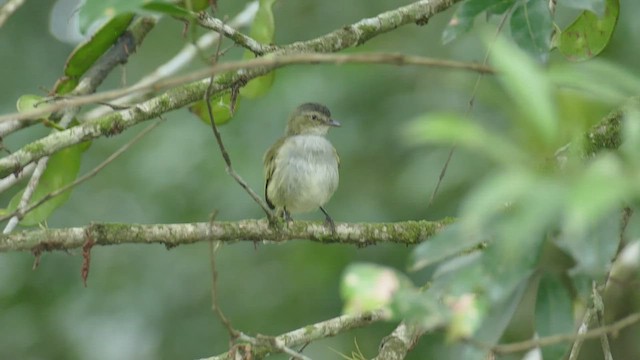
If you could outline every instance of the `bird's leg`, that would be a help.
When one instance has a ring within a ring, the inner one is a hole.
[[[286,223],[294,222],[289,212],[286,208],[283,208],[283,212],[282,215]]]
[[[332,233],[335,233],[336,231],[335,224],[333,220],[326,210],[321,206],[320,205],[320,210],[324,213],[325,217],[325,225],[326,225],[331,229]]]

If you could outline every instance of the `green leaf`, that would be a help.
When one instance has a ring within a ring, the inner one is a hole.
[[[114,17],[104,25],[89,39],[76,47],[67,60],[65,65],[64,72],[66,79],[63,79],[61,83],[57,84],[55,90],[57,94],[63,94],[72,90],[75,86],[71,87],[65,82],[76,80],[82,76],[117,40],[126,30],[134,17],[133,13],[125,13]]]
[[[482,128],[478,123],[455,114],[445,113],[432,113],[419,117],[408,125],[405,129],[405,135],[408,141],[415,144],[432,143],[436,143],[447,144],[454,143],[482,153],[486,156],[498,162],[505,164],[517,164],[523,161],[526,156],[515,144],[511,143],[502,136],[497,136]]]
[[[604,16],[600,18],[591,11],[583,11],[577,19],[556,38],[558,42],[557,46],[560,51],[568,60],[575,61],[582,61],[587,60],[596,56],[604,50],[610,40],[618,20],[620,7],[619,0],[606,0],[605,8],[603,12]]]
[[[504,6],[513,2],[505,0],[500,1],[492,0],[467,0],[461,3],[450,20],[442,35],[442,42],[446,44],[452,41],[460,35],[470,30],[476,16],[492,7]]]
[[[460,228],[460,224],[455,223],[448,226],[442,231],[428,241],[422,243],[415,248],[411,254],[409,261],[409,271],[416,271],[458,254],[468,251],[472,249],[487,239],[475,234],[471,234],[463,233]]]
[[[553,335],[570,333],[573,332],[573,310],[572,301],[570,295],[565,287],[558,277],[549,273],[545,273],[540,280],[537,293],[535,313],[535,326],[536,332],[539,337],[545,337]],[[544,359],[562,359],[570,346],[569,342],[560,344],[541,347]]]
[[[36,109],[39,105],[43,105],[44,98],[40,96],[27,94],[21,96],[17,101],[16,105],[18,112],[26,112],[30,110]],[[40,119],[44,119],[48,117],[49,113],[40,117]]]
[[[604,15],[605,9],[605,4],[606,0],[564,0],[559,3],[564,6],[580,10],[585,10],[590,11],[601,17]]]
[[[375,310],[382,308],[389,310],[390,305],[396,292],[402,289],[410,289],[414,287],[411,282],[406,276],[395,269],[375,264],[363,263],[355,263],[346,268],[342,276],[341,287],[341,296],[345,304],[343,313],[348,314],[356,314],[364,311]]]
[[[499,1],[494,1],[495,5],[487,9],[487,14],[490,15],[501,15],[505,13],[505,12],[513,7],[516,2],[516,0],[497,0]]]
[[[190,4],[192,8],[190,10],[194,12],[197,12],[205,10],[209,8],[211,4],[209,0],[184,0],[186,1],[182,1],[183,5],[186,7]]]
[[[597,157],[579,177],[575,183],[571,184],[570,195],[566,207],[566,217],[564,221],[565,231],[572,233],[583,233],[591,226],[610,212],[620,208],[635,186],[634,182],[625,175],[623,164],[617,157],[611,154],[604,154]]]
[[[80,31],[84,34],[95,21],[101,18],[110,18],[119,16],[127,13],[134,12],[142,7],[145,3],[149,3],[151,0],[86,0],[86,1],[79,11],[79,17]]]
[[[487,352],[472,343],[480,343],[490,347],[497,344],[511,320],[517,308],[521,301],[529,284],[529,277],[524,277],[518,284],[504,299],[491,305],[482,318],[482,322],[473,338],[473,342],[468,342],[463,346],[459,348],[460,353],[452,357],[454,359],[487,359]]]
[[[180,18],[194,18],[195,15],[187,9],[183,7],[179,6],[173,4],[160,1],[153,1],[143,5],[142,9],[163,14]]]
[[[230,121],[234,114],[231,108],[231,93],[224,93],[226,94],[212,96],[211,102],[212,111],[215,123],[218,125],[222,125]],[[206,104],[202,99],[189,107],[189,111],[196,115],[201,120],[206,124],[210,124],[210,119],[208,109]],[[241,98],[237,97],[234,111],[238,106]]]
[[[597,221],[584,228],[570,228],[563,230],[557,244],[571,255],[577,264],[570,272],[575,281],[575,277],[584,275],[588,276],[589,280],[602,281],[604,278],[618,247],[619,242],[620,218],[620,211],[613,211]]]
[[[553,23],[548,6],[548,0],[527,0],[517,5],[511,16],[510,24],[511,32],[511,36],[518,45],[529,53],[536,56],[544,61],[548,58],[551,42],[551,37],[553,29]]]
[[[503,38],[499,37],[495,41],[491,58],[499,74],[499,79],[524,116],[517,118],[524,120],[521,131],[532,139],[553,151],[563,144],[559,143],[559,121],[553,97],[552,88],[545,73],[529,56]]]
[[[272,6],[276,0],[260,0],[258,10],[251,28],[250,35],[252,38],[263,44],[269,44],[273,42],[275,31],[275,22],[272,10]],[[256,98],[265,95],[271,87],[275,79],[275,71],[251,80],[243,87],[239,90],[241,95],[250,99]],[[243,59],[251,59],[256,56],[249,49],[244,51]]]
[[[38,201],[51,192],[59,189],[75,180],[80,168],[82,154],[88,147],[91,142],[86,142],[65,149],[51,156],[47,166],[29,203],[29,205]],[[54,210],[63,205],[69,198],[71,194],[71,188],[63,193],[44,203],[27,214],[22,220],[20,224],[24,226],[34,226],[44,221],[52,214]],[[8,209],[11,212],[15,211],[18,206],[24,190],[22,190],[11,199]]]

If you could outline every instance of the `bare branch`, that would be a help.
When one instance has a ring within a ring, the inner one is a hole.
[[[19,204],[17,207],[16,214],[12,214],[9,221],[3,230],[3,234],[8,234],[12,232],[23,217],[29,201],[36,189],[40,179],[46,169],[49,157],[44,157],[39,160],[30,180],[21,196]]]
[[[506,344],[501,344],[492,348],[493,353],[504,354],[525,351],[537,347],[543,347],[561,343],[594,338],[598,338],[603,335],[616,333],[625,328],[640,322],[640,313],[634,313],[616,322],[606,326],[599,327],[581,334],[561,334],[530,340]]]
[[[277,342],[288,348],[299,346],[319,339],[331,337],[355,328],[366,326],[383,319],[383,311],[374,311],[356,315],[345,315],[298,329],[275,337],[273,341]],[[280,352],[284,351],[276,346],[269,346],[260,341],[259,345],[250,349],[251,352],[257,359],[269,353]],[[200,360],[228,360],[233,359],[231,352],[226,353]]]
[[[391,334],[383,339],[379,347],[379,354],[372,360],[400,360],[405,358],[407,354],[417,343],[420,337],[424,334],[424,330],[420,326],[407,324],[406,322],[402,322]]]
[[[584,335],[588,330],[588,328],[595,311],[592,307],[588,307],[586,310],[580,325],[578,329],[578,335]],[[578,338],[573,344],[569,356],[568,360],[577,360],[582,346],[584,342],[585,338]]]
[[[216,263],[216,254],[219,249],[222,245],[222,243],[218,241],[210,241],[210,263],[212,278],[212,286],[211,290],[212,302],[212,309],[216,315],[225,327],[230,336],[230,340],[236,339],[241,334],[236,330],[235,330],[228,319],[221,310],[218,299],[217,283],[218,279],[218,275]]]
[[[251,51],[258,56],[275,50],[277,47],[268,45],[264,45],[234,29],[233,27],[226,24],[220,20],[213,17],[206,12],[200,12],[197,17],[197,21],[199,25],[206,28],[217,32],[232,40],[237,44]]]
[[[29,175],[34,171],[35,167],[35,163],[30,163],[24,167],[21,171],[17,173],[13,173],[6,177],[0,180],[0,193],[5,191],[13,186],[23,178]]]
[[[438,13],[447,9],[460,0],[423,0],[380,14],[376,17],[365,19],[353,24],[312,40],[294,43],[273,54],[281,55],[302,52],[335,52],[360,45],[376,36],[395,29],[400,26],[414,23],[423,24],[430,18]],[[247,63],[238,66],[241,62],[224,69],[222,64],[214,71],[207,69],[179,79],[155,84],[155,87],[128,88],[65,101],[64,103],[52,105],[31,111],[0,116],[0,122],[15,119],[22,119],[37,118],[66,106],[74,106],[110,100],[121,96],[151,88],[155,90],[184,83],[190,81],[201,80],[218,72],[247,68]],[[178,107],[184,106],[201,98],[206,88],[196,86],[202,85],[202,81],[197,81],[197,84],[191,84],[198,93],[188,97],[188,102],[184,103],[182,98],[175,103]],[[238,75],[242,75],[248,79],[262,75],[274,69],[288,64],[277,62],[270,64],[271,68],[251,71],[245,71]],[[260,63],[261,58],[255,59],[254,66],[268,66],[270,62]],[[177,91],[185,91],[185,89],[173,89]],[[228,84],[227,88],[232,84]]]
[[[491,74],[496,73],[491,67],[473,63],[391,53],[328,54],[318,53],[289,53],[283,52],[264,57],[218,64],[183,75],[165,79],[149,84],[139,84],[121,89],[106,91],[90,95],[63,99],[55,103],[24,112],[1,115],[0,122],[11,121],[23,121],[44,116],[48,114],[68,107],[105,102],[125,96],[134,94],[138,96],[154,91],[184,85],[184,87],[171,90],[164,95],[173,94],[177,96],[188,90],[204,94],[205,88],[201,88],[206,78],[218,74],[230,71],[239,70],[233,75],[224,77],[226,81],[216,78],[216,83],[227,85],[215,91],[228,89],[231,85],[229,80],[237,81],[239,77],[248,80],[265,74],[280,67],[299,64],[358,64],[383,64],[399,66],[409,66],[407,65],[444,68]],[[189,102],[180,99],[171,110],[187,105],[200,98],[196,96],[188,98]],[[149,103],[152,99],[142,104]]]
[[[8,18],[24,4],[25,0],[7,0],[0,8],[0,28],[5,23]]]
[[[91,233],[96,246],[113,245],[128,243],[133,244],[161,244],[171,247],[205,241],[217,240],[225,242],[250,241],[267,241],[280,242],[297,239],[305,239],[322,243],[338,243],[365,246],[382,243],[416,244],[427,240],[453,221],[449,219],[438,221],[411,221],[392,223],[336,223],[336,232],[332,233],[322,222],[294,221],[285,229],[274,230],[266,219],[229,222],[142,225],[136,224],[103,224],[97,223],[82,227],[54,229],[41,229],[24,231],[0,236],[0,252],[17,251],[33,251],[38,249],[44,251],[80,249],[86,240],[87,231]]]

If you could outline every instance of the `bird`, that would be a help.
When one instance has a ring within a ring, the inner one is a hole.
[[[265,199],[269,207],[276,210],[276,216],[283,217],[286,222],[292,221],[291,213],[303,213],[312,211],[319,208],[325,216],[325,222],[335,233],[335,223],[324,207],[338,187],[340,161],[338,153],[331,143],[325,136],[331,127],[341,127],[340,123],[332,118],[330,111],[326,106],[318,103],[309,102],[298,106],[291,114],[288,119],[284,136],[277,140],[264,154]]]

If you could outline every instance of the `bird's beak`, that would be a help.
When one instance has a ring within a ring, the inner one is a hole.
[[[337,121],[333,119],[330,119],[328,123],[329,126],[335,127],[339,127],[341,126],[340,122]]]

